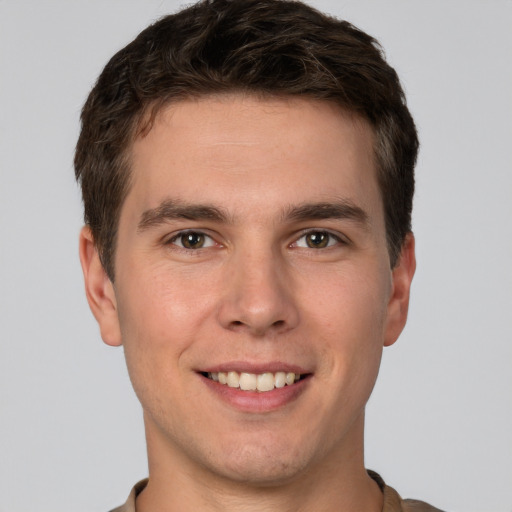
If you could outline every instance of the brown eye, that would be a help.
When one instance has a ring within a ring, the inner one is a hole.
[[[347,245],[347,241],[342,234],[339,235],[330,231],[324,230],[312,230],[305,232],[290,246],[292,247],[308,249],[324,249],[333,248],[337,246],[343,246]]]
[[[174,246],[180,249],[192,251],[216,247],[221,247],[212,237],[200,231],[184,230],[176,234],[172,238],[164,243],[169,246]]]
[[[324,248],[328,246],[331,238],[331,234],[324,232],[312,232],[305,235],[305,239],[306,243],[309,248]]]
[[[203,247],[205,243],[205,235],[201,233],[193,232],[188,232],[180,235],[179,240],[184,248],[189,249],[199,249]]]

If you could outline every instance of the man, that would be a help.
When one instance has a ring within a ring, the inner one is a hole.
[[[301,3],[271,0],[211,0],[198,3],[147,28],[107,64],[85,104],[75,161],[76,175],[82,186],[86,225],[80,235],[80,252],[88,301],[106,344],[124,346],[130,377],[144,411],[150,478],[136,485],[122,511],[390,511],[437,510],[421,502],[403,499],[375,473],[365,471],[363,454],[364,410],[377,376],[383,347],[395,342],[406,322],[410,286],[415,269],[414,242],[410,222],[414,184],[413,172],[418,146],[416,131],[395,72],[385,61],[375,40],[347,23],[323,15]]]

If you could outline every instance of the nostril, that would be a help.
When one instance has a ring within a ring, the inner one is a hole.
[[[275,327],[279,328],[283,326],[284,326],[285,323],[284,320],[277,320],[279,321],[275,321],[272,325]]]

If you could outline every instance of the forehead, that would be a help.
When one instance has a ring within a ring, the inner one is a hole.
[[[331,103],[297,98],[259,98],[249,95],[222,95],[182,101],[166,107],[158,113],[149,132],[135,140],[131,151],[132,185],[126,201],[139,210],[153,208],[170,196],[181,200],[213,203],[235,209],[283,207],[294,203],[340,199],[356,200],[368,209],[380,208],[380,195],[377,187],[373,144],[375,135],[367,122]]]

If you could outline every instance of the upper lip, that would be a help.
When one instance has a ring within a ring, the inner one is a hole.
[[[206,373],[213,373],[235,371],[239,373],[261,374],[266,373],[275,373],[280,371],[285,372],[292,372],[296,374],[307,374],[312,372],[299,365],[277,361],[273,361],[265,363],[253,363],[245,361],[230,361],[200,369],[199,371]]]

